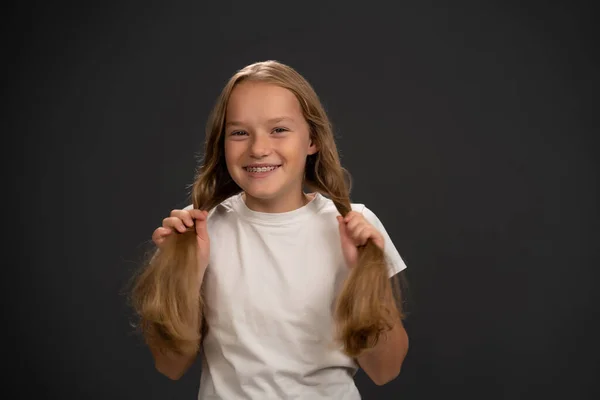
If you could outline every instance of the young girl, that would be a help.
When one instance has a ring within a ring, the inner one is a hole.
[[[363,205],[349,203],[349,184],[341,166],[330,124],[321,103],[309,83],[293,69],[276,61],[251,64],[234,75],[222,91],[207,126],[205,156],[192,190],[193,205],[173,212],[151,236],[158,249],[135,282],[132,299],[145,339],[155,359],[156,369],[173,380],[182,376],[202,349],[202,374],[198,399],[361,399],[352,377],[359,366],[379,386],[398,376],[409,345],[402,319],[401,303],[396,300],[390,278],[406,267],[377,216]]]

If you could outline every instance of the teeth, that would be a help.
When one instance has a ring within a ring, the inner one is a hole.
[[[253,167],[246,167],[247,171],[252,172],[266,172],[271,171],[277,168],[277,166],[272,166],[270,167],[257,167],[259,168]]]

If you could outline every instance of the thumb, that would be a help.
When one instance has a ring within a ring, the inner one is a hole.
[[[195,219],[195,224],[196,234],[198,238],[204,241],[208,241],[209,236],[208,235],[207,224],[207,220],[208,212],[206,211],[202,211]]]
[[[346,245],[350,243],[351,243],[351,241],[348,235],[347,231],[346,224],[344,221],[342,216],[337,216],[338,223],[341,241],[342,245]]]

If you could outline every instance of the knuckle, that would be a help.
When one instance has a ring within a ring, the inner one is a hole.
[[[179,217],[181,221],[190,222],[191,222],[193,218],[192,219],[192,214],[186,211],[183,211]]]
[[[180,223],[181,220],[177,217],[168,217],[163,220],[163,227],[165,227],[170,228],[175,226]]]

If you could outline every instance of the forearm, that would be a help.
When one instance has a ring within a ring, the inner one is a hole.
[[[153,341],[153,342],[147,344],[151,352],[155,362],[155,368],[162,374],[173,380],[178,380],[189,368],[195,361],[197,356],[197,352],[195,352],[184,354],[179,354],[165,346],[161,345],[159,341]],[[201,337],[195,345],[199,347],[201,341]]]
[[[201,301],[198,301],[194,307],[190,307],[185,315],[180,315],[181,319],[185,324],[187,333],[182,333],[186,340],[179,340],[166,332],[163,325],[155,323],[151,323],[147,325],[145,334],[147,344],[155,360],[155,366],[158,371],[171,379],[179,379],[193,363],[197,356],[202,339],[203,327],[203,311]],[[198,287],[192,289],[196,293],[200,293],[201,279]],[[188,338],[196,336],[193,341]]]
[[[396,378],[399,374],[409,346],[408,336],[400,318],[398,318],[391,330],[385,332],[381,334],[377,343],[372,349],[365,350],[357,359],[359,365],[376,385],[382,385],[387,383]]]

